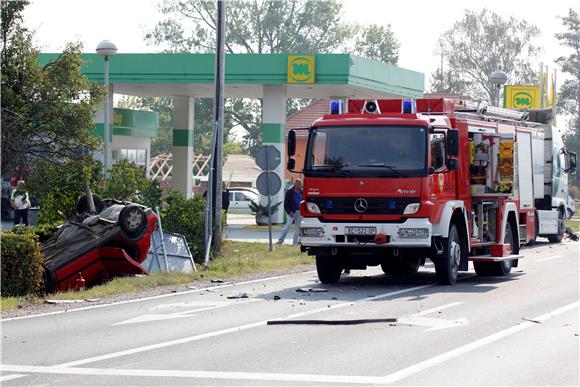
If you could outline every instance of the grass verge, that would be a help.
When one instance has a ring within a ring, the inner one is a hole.
[[[114,295],[126,293],[133,293],[148,289],[164,286],[188,284],[201,279],[207,279],[226,278],[246,274],[265,273],[309,264],[313,262],[312,258],[300,252],[298,247],[286,245],[277,246],[273,252],[269,253],[267,244],[224,241],[222,248],[222,252],[211,261],[207,269],[193,273],[157,273],[146,276],[118,277],[102,285],[98,285],[84,291],[57,293],[42,297],[29,296],[25,297],[1,297],[0,311],[8,311],[21,307],[43,303],[45,299],[62,300],[78,300],[103,298]]]
[[[569,227],[572,231],[576,232],[580,232],[580,220],[565,220],[565,227]]]

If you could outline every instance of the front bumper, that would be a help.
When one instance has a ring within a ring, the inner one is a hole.
[[[347,223],[321,222],[316,218],[309,218],[303,218],[300,224],[301,234],[301,244],[306,247],[418,247],[430,247],[432,238],[432,226],[427,218],[410,218],[401,223]],[[376,227],[376,234],[384,234],[387,238],[387,242],[383,244],[379,244],[375,243],[372,237],[359,237],[346,234],[346,228],[351,226],[362,227]],[[402,237],[407,231],[421,229],[423,236],[419,237]],[[309,230],[316,229],[320,231],[318,236],[304,236],[303,232],[307,227]]]

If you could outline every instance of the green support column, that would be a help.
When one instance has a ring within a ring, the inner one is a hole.
[[[172,187],[180,191],[188,198],[192,197],[193,179],[193,161],[194,99],[193,97],[174,97],[175,119],[175,126],[173,130],[173,152]]]
[[[282,187],[280,191],[272,195],[272,204],[284,201],[284,188],[286,185],[284,176],[285,174],[285,167],[284,163],[286,150],[285,143],[285,136],[286,114],[287,100],[286,85],[265,85],[263,91],[263,122],[262,126],[263,134],[263,145],[274,145],[280,151],[282,163],[273,171],[280,177],[282,183]],[[278,211],[272,215],[272,223],[282,224],[284,221],[284,214],[283,205],[280,205]],[[265,205],[268,199],[262,196],[261,203]]]

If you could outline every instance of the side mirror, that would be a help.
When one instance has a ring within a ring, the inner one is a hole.
[[[292,158],[289,158],[287,162],[287,168],[289,171],[293,171],[295,168],[296,160]]]
[[[577,165],[576,162],[576,153],[574,152],[568,152],[569,162],[569,166],[568,173],[572,175],[575,175],[576,173],[576,169]]]
[[[295,130],[290,130],[288,134],[287,147],[287,153],[289,158],[295,155],[296,149],[296,134]]]
[[[452,157],[455,157],[459,156],[459,131],[456,129],[450,129],[447,133],[447,154]]]

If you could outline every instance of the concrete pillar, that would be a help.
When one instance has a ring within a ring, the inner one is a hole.
[[[172,187],[178,190],[184,194],[186,198],[192,197],[193,171],[193,142],[194,120],[194,97],[174,97],[175,121],[175,125],[173,129],[173,147],[172,152],[173,156]]]
[[[281,178],[282,186],[281,190],[272,196],[272,205],[281,202],[277,212],[272,214],[272,222],[280,224],[284,222],[284,211],[283,207],[285,182],[284,175],[285,168],[284,161],[286,157],[285,135],[286,125],[287,98],[286,85],[264,85],[263,90],[263,112],[262,135],[264,145],[273,145],[280,151],[282,163],[273,171]],[[261,202],[264,206],[267,202],[267,198],[261,196]]]

